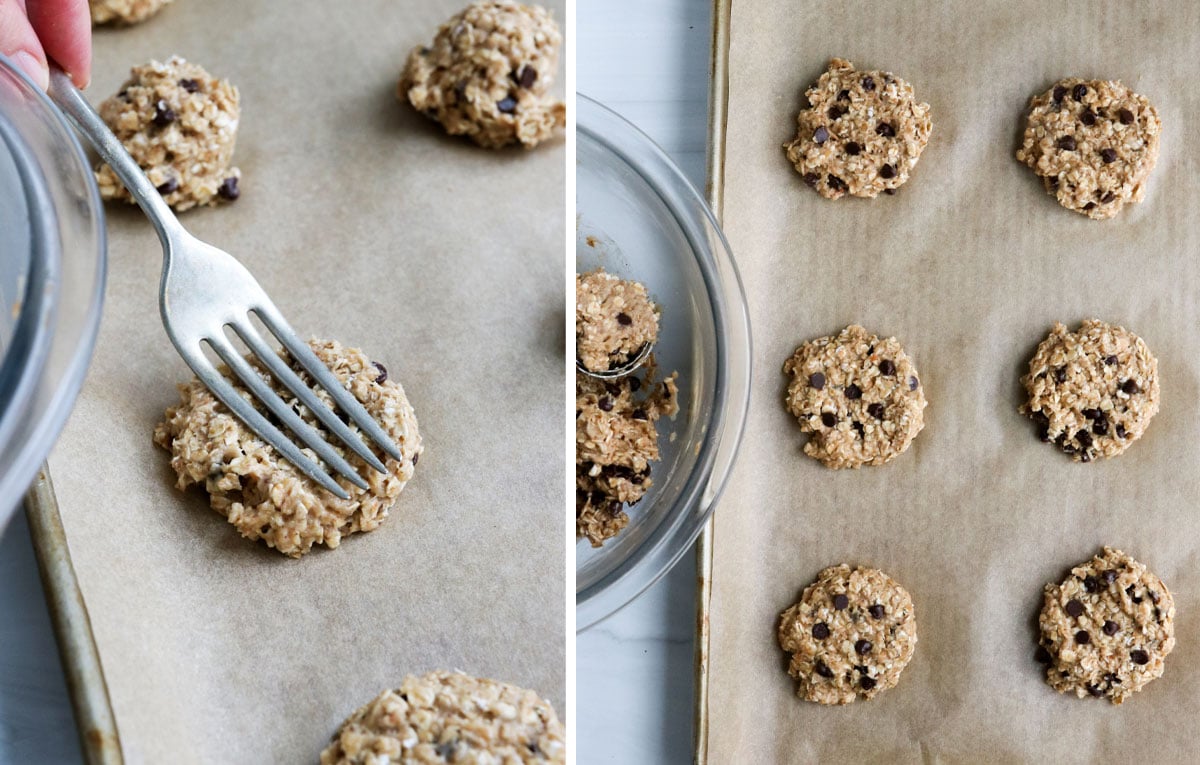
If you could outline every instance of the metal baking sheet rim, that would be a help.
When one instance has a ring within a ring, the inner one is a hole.
[[[728,64],[731,0],[713,0],[712,13],[711,61],[708,124],[706,197],[719,223],[723,223],[723,199],[725,147],[728,95]],[[698,765],[707,765],[708,723],[709,616],[714,528],[714,521],[711,515],[697,542],[696,637],[694,667],[695,704],[694,717],[694,762]]]

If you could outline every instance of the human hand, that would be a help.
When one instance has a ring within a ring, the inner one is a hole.
[[[54,60],[67,72],[78,87],[85,87],[90,80],[91,58],[91,24],[88,0],[0,0],[0,52],[7,56],[44,90],[48,84],[48,71],[47,58]]]

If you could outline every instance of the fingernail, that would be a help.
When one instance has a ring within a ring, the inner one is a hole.
[[[19,51],[12,55],[12,59],[18,67],[22,69],[42,90],[46,90],[49,83],[48,70],[46,66],[31,54],[25,51]]]

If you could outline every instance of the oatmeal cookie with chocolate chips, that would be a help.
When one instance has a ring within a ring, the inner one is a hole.
[[[1141,338],[1121,327],[1093,319],[1082,322],[1078,331],[1070,332],[1060,323],[1055,324],[1050,334],[1038,347],[1021,382],[1030,397],[1019,409],[1035,421],[1041,439],[1056,446],[1077,461],[1089,462],[1098,457],[1113,457],[1122,453],[1143,434],[1159,407],[1159,386],[1157,361]]]
[[[815,85],[806,91],[808,107],[798,114],[796,138],[784,145],[788,159],[807,184],[827,198],[836,199],[846,195],[874,198],[881,192],[890,194],[907,181],[929,139],[932,129],[929,105],[918,101],[911,85],[888,71],[856,71],[850,62],[835,58]]]
[[[1070,78],[1061,80],[1044,93],[1032,97],[1023,143],[1015,156],[1042,178],[1047,192],[1055,196],[1061,205],[1096,220],[1114,217],[1128,202],[1141,202],[1145,193],[1145,184],[1156,163],[1162,126],[1156,109],[1148,100],[1117,81],[1086,80]]]
[[[800,601],[783,612],[778,634],[779,645],[791,655],[788,672],[797,682],[797,695],[806,700],[824,704],[847,704],[859,697],[869,699],[896,685],[903,670],[912,658],[917,641],[915,610],[909,593],[893,579],[876,569],[843,565],[823,569],[815,582],[804,590]]]
[[[812,435],[804,447],[805,454],[834,469],[886,464],[906,450],[924,426],[923,411],[927,403],[914,365],[895,338],[881,339],[858,325],[851,325],[835,336],[829,336],[805,343],[784,364],[782,372],[792,378],[785,400],[785,406],[798,420],[803,431]]]
[[[91,18],[94,25],[101,25],[109,23],[124,24],[133,24],[141,22],[158,13],[160,9],[172,1],[170,0],[89,0]]]
[[[617,534],[630,522],[624,507],[636,505],[653,484],[651,463],[660,460],[658,422],[663,416],[672,417],[678,412],[676,372],[661,383],[655,382],[656,372],[653,354],[640,375],[628,375],[615,380],[603,380],[576,373],[576,481],[577,539],[587,538],[594,548]]]
[[[1119,550],[1105,547],[1100,554],[1074,568],[1062,584],[1047,584],[1039,624],[1041,632],[1039,658],[1047,664],[1047,682],[1057,691],[1108,699],[1115,705],[1163,674],[1165,658],[1174,647],[1174,600],[1164,583],[1145,566]]]
[[[376,449],[376,455],[384,462],[387,473],[377,472],[339,442],[294,395],[275,382],[255,358],[246,357],[265,377],[279,396],[342,455],[368,483],[366,491],[339,477],[338,482],[350,497],[343,501],[299,471],[226,409],[197,378],[179,388],[182,403],[166,410],[165,421],[155,427],[154,442],[171,453],[171,465],[178,476],[177,488],[184,491],[193,485],[204,487],[214,508],[247,539],[264,541],[268,546],[294,558],[304,555],[317,543],[336,549],[344,535],[377,529],[388,515],[389,508],[411,478],[423,448],[415,413],[398,381],[390,379],[384,366],[367,358],[361,351],[332,342],[310,341],[309,345],[387,433],[405,457],[400,462]],[[288,355],[280,354],[307,383],[310,378]],[[327,391],[314,390],[321,402],[334,408]],[[230,379],[243,396],[250,399],[240,381]],[[352,421],[347,424],[357,436],[361,431]],[[318,459],[310,449],[303,450],[308,457]],[[273,415],[263,412],[278,427]]]
[[[238,90],[226,80],[215,79],[202,68],[177,56],[164,63],[154,61],[135,68],[118,93],[101,104],[98,112],[170,206],[179,211],[236,199],[239,195],[240,170],[231,166],[239,119]],[[109,165],[100,164],[95,173],[102,199],[134,202]]]
[[[481,0],[470,5],[440,27],[431,45],[414,49],[409,55],[398,86],[398,97],[443,125],[449,135],[465,135],[484,148],[500,148],[517,142],[529,149],[553,136],[565,126],[565,104],[548,93],[557,73],[561,34],[549,11],[539,6],[519,4],[510,0]]]
[[[387,690],[353,713],[340,727],[320,756],[321,765],[431,765],[435,763],[453,763],[521,765],[560,765],[566,762],[565,730],[550,703],[532,691],[496,681],[472,677],[460,672],[435,672],[420,677],[406,676],[398,689]]]
[[[652,345],[657,338],[659,326],[659,309],[651,302],[644,285],[639,282],[621,279],[598,269],[583,275],[576,274],[576,338],[577,358],[584,367],[594,372],[602,372],[622,367],[639,354],[645,345]]]

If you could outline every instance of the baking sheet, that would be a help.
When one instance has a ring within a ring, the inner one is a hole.
[[[70,552],[91,619],[126,759],[131,762],[311,762],[344,716],[404,675],[451,667],[537,689],[564,711],[564,470],[562,447],[564,152],[562,139],[533,151],[489,152],[452,138],[394,99],[395,82],[409,48],[423,43],[461,3],[363,1],[335,10],[320,1],[272,6],[215,0],[175,3],[143,26],[97,33],[93,103],[116,91],[132,64],[177,53],[236,83],[242,92],[242,118],[235,161],[243,170],[242,198],[230,206],[186,213],[182,221],[196,235],[236,254],[258,278],[298,331],[361,346],[401,381],[416,408],[426,449],[416,474],[381,529],[294,561],[240,538],[199,493],[178,493],[164,453],[151,444],[152,428],[189,372],[166,339],[156,312],[161,253],[151,228],[136,210],[109,205],[110,280],[98,349],[82,397],[50,461]],[[562,23],[562,2],[548,4]]]
[[[708,762],[886,762],[1194,760],[1200,624],[1196,463],[1187,444],[1200,425],[1200,320],[1196,167],[1200,153],[1189,119],[1200,107],[1194,41],[1200,9],[1192,4],[906,3],[903,8],[860,2],[818,9],[740,0],[732,6],[723,222],[751,298],[756,386],[740,460],[714,521],[706,742]],[[1042,587],[1106,544],[1122,547],[1161,575],[1176,596],[1178,641],[1163,676],[1121,706],[1053,693],[1033,657]],[[802,454],[799,426],[784,409],[782,363],[802,341],[839,330],[853,321],[901,340],[919,368],[929,401],[925,428],[908,452],[885,467],[832,473]],[[1064,75],[1121,79],[1156,103],[1165,125],[1160,158],[1144,202],[1103,223],[1061,209],[1015,158],[1027,99]],[[1055,319],[1073,324],[1092,315],[1130,327],[1144,338],[1160,361],[1162,409],[1144,437],[1120,458],[1084,466],[1037,441],[1031,424],[1017,413],[1020,373]],[[920,643],[898,686],[870,702],[830,709],[798,700],[775,637],[779,615],[824,566],[844,561],[881,567],[910,589],[916,604]],[[804,92],[835,55],[901,75],[933,106],[933,137],[910,182],[893,197],[829,202],[805,187],[779,148],[791,137]]]

